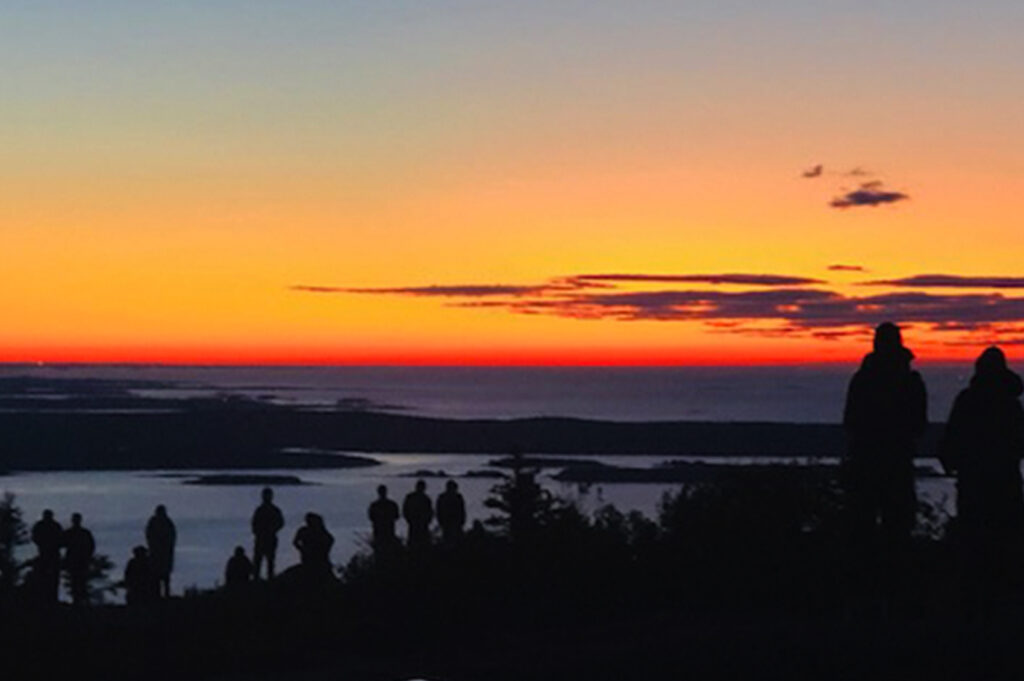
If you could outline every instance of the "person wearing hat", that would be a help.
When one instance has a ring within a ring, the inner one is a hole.
[[[917,503],[914,482],[913,460],[916,453],[916,441],[923,433],[927,424],[927,401],[925,385],[921,375],[911,367],[914,354],[903,345],[900,328],[887,321],[876,328],[872,352],[866,355],[849,383],[843,421],[848,437],[848,455],[844,465],[848,509],[855,541],[875,544],[879,539],[891,558],[905,547],[915,524]]]

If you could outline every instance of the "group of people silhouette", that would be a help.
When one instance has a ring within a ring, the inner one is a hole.
[[[38,592],[45,598],[57,600],[62,565],[68,576],[71,595],[75,605],[86,602],[88,576],[96,546],[92,533],[82,526],[82,514],[72,513],[70,525],[66,530],[55,520],[53,510],[45,509],[40,520],[33,525],[30,537],[38,549],[34,564],[33,575]]]
[[[370,504],[368,512],[373,531],[372,543],[376,551],[387,552],[402,546],[395,529],[400,516],[407,521],[407,545],[415,550],[432,543],[431,524],[436,517],[444,542],[452,542],[461,536],[466,520],[465,502],[455,481],[449,481],[434,506],[426,492],[426,482],[420,479],[405,499],[400,512],[396,503],[388,498],[386,485],[378,486],[378,498]],[[56,521],[52,510],[46,509],[32,529],[31,538],[37,549],[33,572],[42,600],[57,601],[62,568],[67,575],[73,604],[85,604],[88,600],[88,579],[97,547],[91,531],[82,526],[82,514],[72,513],[70,527],[65,529]],[[134,605],[170,597],[177,530],[164,505],[158,505],[147,523],[145,530],[146,545],[135,546],[124,571],[123,582],[127,603]],[[278,535],[285,525],[284,514],[274,502],[274,491],[269,487],[262,490],[260,503],[253,512],[250,524],[254,542],[251,560],[242,546],[236,547],[225,568],[224,583],[232,591],[262,577],[271,581],[276,575]],[[311,512],[305,515],[305,522],[296,532],[292,543],[300,555],[299,570],[306,581],[332,579],[330,555],[334,540],[321,515]]]
[[[914,470],[915,446],[927,427],[927,395],[924,380],[911,365],[915,355],[904,345],[899,327],[890,322],[876,327],[872,352],[865,356],[848,389],[844,417],[849,443],[845,474],[848,513],[851,523],[851,542],[864,555],[877,554],[884,564],[884,589],[898,591],[918,508]],[[1004,352],[997,347],[989,347],[977,358],[969,385],[957,395],[939,443],[939,458],[947,474],[956,476],[956,516],[953,528],[961,548],[963,582],[969,590],[997,589],[1013,568],[1010,553],[1020,550],[1024,532],[1024,498],[1020,468],[1024,447],[1024,412],[1019,399],[1024,389],[1022,379],[1008,367]],[[979,592],[968,598],[983,598]]]
[[[927,428],[927,392],[922,375],[911,366],[915,355],[904,345],[899,327],[887,322],[876,327],[873,346],[850,381],[842,420],[848,435],[848,452],[842,469],[851,547],[884,563],[885,588],[895,589],[917,519],[914,460],[918,441]],[[977,583],[995,583],[1008,546],[1019,546],[1024,535],[1024,500],[1020,464],[1024,448],[1024,413],[1020,401],[1024,383],[1008,366],[1002,350],[991,346],[977,358],[969,384],[956,398],[939,445],[939,458],[948,474],[957,476],[956,528],[963,547],[964,573]],[[426,492],[426,481],[418,480],[399,507],[382,484],[368,510],[374,552],[383,556],[403,546],[395,528],[401,518],[407,523],[406,547],[413,552],[432,544],[431,524],[436,520],[444,545],[459,541],[467,519],[465,501],[452,479],[434,503]],[[82,525],[82,515],[75,512],[65,530],[47,509],[30,533],[37,550],[33,575],[44,598],[56,601],[62,567],[66,571],[73,603],[87,602],[88,580],[96,546],[91,532]],[[136,546],[123,575],[129,604],[169,597],[177,533],[164,505],[159,505],[145,527],[146,546]],[[251,560],[239,545],[225,568],[225,585],[231,590],[260,578],[265,564],[265,579],[275,578],[278,537],[286,522],[270,488],[265,488],[250,521],[254,542]],[[320,515],[310,512],[292,540],[300,556],[299,568],[309,578],[333,579],[330,555],[334,540]]]
[[[435,507],[426,492],[426,482],[418,479],[413,491],[405,496],[400,514],[398,504],[388,497],[388,488],[383,484],[377,488],[378,498],[369,506],[368,514],[373,530],[372,541],[374,550],[379,553],[385,553],[401,545],[395,530],[400,516],[407,522],[407,546],[411,549],[423,548],[431,543],[430,526],[435,517],[440,528],[442,541],[448,544],[455,542],[462,536],[467,518],[465,502],[455,481],[449,480],[444,491],[438,496]]]

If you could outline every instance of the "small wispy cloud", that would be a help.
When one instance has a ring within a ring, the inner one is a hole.
[[[550,290],[551,286],[525,286],[494,284],[445,286],[441,285],[403,287],[345,287],[302,285],[291,286],[290,290],[309,293],[344,294],[397,295],[427,297],[470,297],[513,296],[535,295]]]
[[[873,207],[909,200],[910,196],[902,192],[887,190],[881,181],[875,181],[862,183],[857,190],[850,191],[835,198],[829,204],[832,208],[845,209],[859,207]]]
[[[800,177],[808,179],[818,178],[826,175],[831,176],[859,178],[873,177],[875,173],[862,167],[858,166],[852,168],[848,170],[826,170],[824,164],[817,164],[800,172]]]
[[[827,267],[828,271],[841,272],[852,272],[863,273],[868,271],[865,267],[858,265],[836,264],[832,264]]]
[[[709,274],[648,274],[607,273],[603,274],[590,274],[574,275],[568,279],[582,284],[597,283],[701,283],[717,285],[725,284],[769,287],[778,286],[798,286],[825,283],[819,279],[795,276],[768,274],[733,273]]]

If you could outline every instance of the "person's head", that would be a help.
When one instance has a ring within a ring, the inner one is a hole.
[[[82,522],[82,515],[78,512],[74,512],[71,517],[71,523],[73,527],[80,527]]]
[[[316,522],[317,514],[310,512],[305,513],[305,521],[306,525],[310,526],[314,526]]]
[[[891,322],[884,322],[875,329],[873,345],[875,352],[885,354],[895,353],[904,347],[902,340],[901,332],[898,326]]]
[[[245,556],[245,549],[241,546],[236,546],[235,550],[234,551],[234,556],[237,557],[244,558]]]
[[[274,495],[273,490],[268,487],[264,487],[261,493],[261,498],[264,503],[268,503],[272,502]]]
[[[416,481],[415,487],[416,492],[424,492],[426,489],[426,482],[421,479]]]
[[[54,512],[50,509],[44,509],[42,513],[42,519],[48,521],[53,520]]]
[[[446,484],[446,490],[450,492],[455,492],[459,489],[457,483],[453,480],[449,480]]]
[[[139,546],[133,547],[133,556],[137,558],[145,558],[148,552],[145,546]]]
[[[156,507],[155,511],[155,515],[161,517],[165,517],[167,514],[166,507],[161,504]]]
[[[1000,374],[1008,370],[1006,358],[1002,350],[998,347],[992,346],[983,351],[975,363],[975,373],[979,376],[987,376]]]
[[[377,488],[377,494],[380,499],[386,499],[388,491],[386,485],[381,484]]]

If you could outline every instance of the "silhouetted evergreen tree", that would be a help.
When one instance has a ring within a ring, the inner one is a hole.
[[[14,495],[6,492],[0,500],[0,595],[8,593],[17,584],[19,567],[15,554],[17,547],[28,541],[27,529],[20,508],[15,504]]]
[[[501,481],[491,488],[491,494],[484,502],[485,506],[497,512],[486,520],[487,525],[495,528],[502,534],[507,536],[514,542],[518,542],[536,534],[539,528],[551,523],[555,518],[567,505],[541,486],[536,480],[537,470],[527,467],[521,455],[514,455],[511,472],[504,475]]]
[[[116,588],[110,578],[110,571],[114,569],[114,564],[106,554],[95,554],[90,561],[86,580],[86,602],[91,605],[100,605],[106,603],[106,594],[115,592]],[[70,574],[64,570],[63,575],[63,581],[66,591],[71,592]]]

